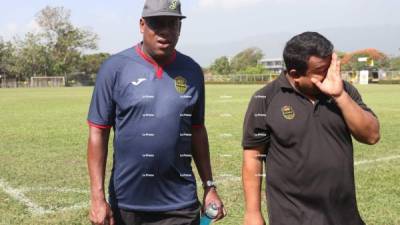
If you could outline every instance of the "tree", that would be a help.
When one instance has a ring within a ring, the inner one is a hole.
[[[238,72],[243,70],[248,67],[256,67],[260,59],[262,59],[264,55],[261,49],[253,47],[252,48],[248,48],[239,53],[235,56],[233,58],[231,62],[231,67],[232,71],[237,73]]]
[[[390,61],[390,70],[398,70],[396,71],[400,70],[400,57],[394,57],[396,58],[391,58]]]
[[[350,71],[353,70],[358,71],[373,67],[378,68],[389,68],[390,64],[389,59],[385,56],[381,58],[377,59],[373,59],[370,55],[361,53],[359,54],[354,54],[350,60],[345,64],[342,66],[342,70],[346,70]],[[358,59],[360,58],[366,58],[369,60],[366,62],[359,62]],[[370,60],[373,60],[373,65],[372,65]]]
[[[16,40],[16,63],[14,67],[14,70],[18,77],[19,78],[24,80],[28,79],[32,76],[45,76],[51,71],[49,67],[50,67],[54,60],[48,55],[49,51],[47,46],[42,43],[42,35],[38,34],[28,33],[23,40]]]
[[[243,74],[265,74],[268,70],[262,65],[258,64],[255,66],[249,66],[239,71],[238,72],[238,73]]]
[[[99,65],[107,55],[103,54],[86,58],[82,56],[84,51],[97,49],[97,44],[98,36],[89,30],[76,27],[70,22],[70,11],[62,7],[51,7],[47,6],[36,14],[36,21],[40,28],[37,33],[27,33],[23,39],[15,38],[13,42],[4,42],[0,37],[0,74],[5,74],[13,76],[23,80],[29,79],[32,76],[65,76],[68,83],[67,75],[74,72],[79,72],[82,67],[81,59],[92,61],[85,65],[89,68],[83,71],[93,73],[93,71],[98,69]]]
[[[0,36],[0,75],[13,75],[13,67],[15,64],[15,48],[12,44],[11,42],[5,42]]]
[[[212,65],[210,67],[210,71],[216,74],[223,75],[231,74],[229,73],[231,72],[230,63],[228,57],[224,56],[221,57],[216,59]]]
[[[79,70],[80,72],[84,72],[86,74],[96,74],[98,71],[101,65],[104,61],[106,59],[111,55],[107,53],[97,53],[99,54],[95,54],[85,55],[81,58],[79,66]]]
[[[346,52],[340,51],[336,51],[336,53],[339,59],[341,60],[342,59],[346,56]]]
[[[365,69],[374,67],[377,68],[388,68],[389,66],[389,61],[387,56],[383,53],[375,49],[369,48],[367,49],[359,50],[352,53],[345,54],[341,59],[342,63],[342,70],[349,70],[347,71],[355,70],[357,71]],[[358,59],[360,58],[366,58],[369,60],[373,60],[373,66],[371,63],[372,61],[363,62],[359,62]]]
[[[71,11],[61,7],[52,7],[48,6],[37,13],[36,20],[42,30],[43,40],[46,46],[48,46],[48,53],[54,61],[51,66],[51,71],[56,75],[66,75],[76,70],[82,53],[85,50],[92,50],[97,49],[97,44],[98,36],[94,33],[88,30],[75,27],[70,20]]]
[[[391,64],[390,65],[390,60],[389,58],[385,56],[385,57],[379,60],[376,60],[374,63],[375,67],[378,68],[385,69],[389,69]]]

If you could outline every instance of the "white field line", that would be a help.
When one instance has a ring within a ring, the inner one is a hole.
[[[28,198],[19,190],[12,187],[6,182],[2,179],[0,179],[0,188],[11,197],[16,200],[20,202],[27,207],[29,211],[33,214],[37,214],[39,215],[52,212],[50,211],[52,210],[46,210],[35,203]]]
[[[356,166],[362,165],[375,163],[380,162],[389,161],[393,160],[400,159],[400,155],[394,155],[396,156],[392,156],[379,158],[372,160],[365,160],[357,161],[353,164]],[[230,175],[224,175],[222,176],[217,176],[216,183],[224,183],[232,181],[237,181],[237,182],[241,181],[241,177],[240,176]],[[266,175],[264,174],[263,174],[264,176]]]
[[[398,159],[400,158],[400,155],[395,155],[397,156],[392,156],[379,158],[374,160],[367,160],[359,161],[355,162],[355,166],[359,165],[368,164],[384,161],[389,161],[393,160]]]
[[[23,188],[19,189],[20,191],[25,193],[26,192],[44,192],[42,191],[50,192],[67,193],[80,193],[85,194],[90,192],[87,190],[80,189],[76,188],[60,188],[42,187],[26,187],[28,188]]]
[[[57,188],[44,187],[38,188],[28,188],[16,189],[10,186],[7,182],[0,178],[0,188],[7,194],[27,207],[30,212],[35,215],[39,215],[50,214],[60,212],[83,209],[88,207],[90,205],[87,203],[80,203],[67,207],[50,209],[46,209],[41,207],[25,196],[25,192],[45,191],[58,192],[63,192],[70,193],[68,192],[77,193],[89,193],[89,191],[81,189]],[[372,160],[368,160],[356,161],[354,164],[355,166],[374,163],[385,161],[389,161],[397,159],[400,159],[400,155],[394,155],[396,156],[383,157]],[[229,174],[222,174],[224,175],[217,176],[216,183],[237,182],[241,181],[241,177]]]
[[[85,209],[89,207],[89,203],[79,203],[68,207],[58,208],[53,209],[51,213],[63,212],[75,210]]]
[[[0,179],[0,188],[7,194],[14,199],[18,201],[27,207],[28,211],[35,215],[39,215],[50,214],[58,212],[63,212],[72,210],[76,210],[88,207],[89,203],[81,203],[77,204],[67,207],[62,208],[46,209],[38,205],[31,200],[27,197],[26,197],[24,193],[34,191],[44,191],[63,192],[86,193],[89,191],[85,190],[75,189],[61,188],[31,188],[15,189],[5,181],[2,179]]]

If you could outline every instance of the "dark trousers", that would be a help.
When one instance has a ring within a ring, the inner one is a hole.
[[[116,225],[200,225],[200,204],[195,204],[197,205],[191,207],[179,210],[170,211],[166,212],[145,212],[129,211],[122,209],[114,209],[113,211],[114,217],[116,221]]]

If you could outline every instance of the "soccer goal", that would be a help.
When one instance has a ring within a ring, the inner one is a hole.
[[[64,87],[65,85],[65,77],[31,77],[30,87]]]

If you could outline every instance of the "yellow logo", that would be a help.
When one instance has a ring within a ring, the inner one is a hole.
[[[184,77],[180,76],[179,76],[175,78],[175,87],[178,93],[183,94],[187,91],[187,81]]]
[[[292,107],[290,106],[285,106],[281,108],[282,114],[285,119],[289,120],[293,120],[295,117],[295,113]]]
[[[176,10],[177,8],[178,0],[172,0],[170,6],[168,7],[172,10]]]

